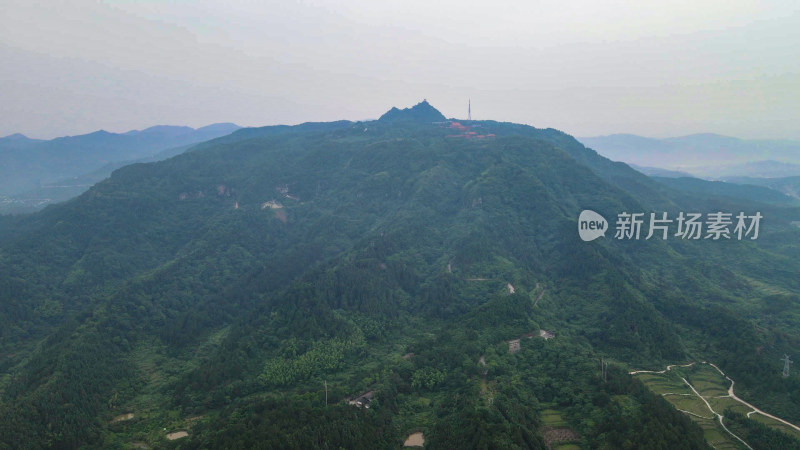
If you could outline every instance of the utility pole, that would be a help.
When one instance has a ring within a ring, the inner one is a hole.
[[[607,373],[608,361],[607,361],[603,358],[601,358],[601,374],[603,381],[603,382],[607,382]]]
[[[470,121],[472,120],[471,113],[471,99],[468,99],[468,120]]]
[[[790,364],[792,364],[792,362],[789,358],[789,356],[785,354],[783,359],[784,363],[783,373],[782,374],[784,378],[788,377],[790,373]]]
[[[328,400],[328,395],[327,382],[325,379],[324,383],[325,389],[325,405],[327,408]]]

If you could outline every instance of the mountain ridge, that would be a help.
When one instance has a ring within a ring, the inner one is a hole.
[[[379,117],[378,121],[405,121],[432,122],[445,121],[446,117],[429,103],[424,100],[410,108],[405,108],[401,110],[396,107],[393,107],[388,111]]]

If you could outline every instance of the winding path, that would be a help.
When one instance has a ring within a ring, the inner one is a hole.
[[[753,450],[751,446],[742,439],[728,429],[725,425],[723,421],[723,415],[715,412],[707,400],[683,377],[681,378],[684,382],[694,393],[698,397],[704,402],[713,415],[717,417],[721,426],[725,431],[738,440],[744,445],[751,450]]]
[[[747,406],[754,411],[748,412],[748,418],[750,414],[755,412],[770,418],[788,426],[800,432],[800,427],[785,420],[777,417],[761,410],[749,403],[736,396],[734,392],[734,386],[735,382],[730,378],[722,371],[717,366],[712,363],[706,363],[714,368],[731,383],[730,387],[728,389],[728,396],[733,399]]]
[[[668,371],[673,367],[688,367],[693,366],[694,362],[683,365],[668,365],[665,370],[657,371],[646,370],[632,371],[628,374],[633,375],[641,373],[647,373],[662,374]]]

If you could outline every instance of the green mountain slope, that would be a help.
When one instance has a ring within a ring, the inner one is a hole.
[[[800,378],[781,378],[778,355],[797,350],[800,336],[797,229],[790,224],[799,209],[671,190],[625,165],[608,161],[561,132],[488,121],[465,124],[431,123],[427,107],[421,120],[378,120],[240,130],[165,161],[124,167],[74,200],[34,215],[0,220],[0,440],[11,447],[24,439],[31,447],[130,446],[209,448],[399,448],[407,435],[420,430],[431,448],[541,448],[559,440],[591,448],[707,448],[702,429],[627,373],[627,367],[654,367],[699,358],[713,360],[736,379],[737,394],[787,419],[800,421]],[[677,211],[682,209],[706,211],[760,208],[765,217],[759,241],[612,240],[581,241],[576,232],[579,211],[591,208],[611,220],[621,211]],[[366,392],[372,397],[369,409],[347,404]],[[600,373],[600,357],[613,361],[605,377]],[[181,431],[189,435],[171,442],[166,434]],[[555,333],[552,339],[539,338],[541,329]]]

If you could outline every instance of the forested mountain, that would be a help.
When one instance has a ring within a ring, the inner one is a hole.
[[[85,135],[62,137],[51,140],[33,140],[17,133],[0,139],[0,196],[10,196],[41,188],[45,184],[61,181],[66,178],[81,176],[97,170],[110,163],[129,161],[152,156],[161,151],[204,141],[229,134],[239,128],[236,124],[221,123],[195,129],[181,126],[156,126],[141,130],[135,130],[120,134],[107,132],[102,130]]]
[[[323,123],[243,129],[164,161],[123,167],[79,197],[28,216],[0,217],[0,446],[56,447],[261,448],[400,448],[408,435],[421,431],[429,448],[542,448],[568,444],[584,448],[709,448],[710,433],[627,373],[633,367],[660,370],[669,364],[711,360],[736,381],[737,395],[789,421],[800,423],[800,376],[781,377],[781,356],[800,350],[800,227],[800,207],[676,189],[603,157],[560,131],[492,121],[450,122],[426,102],[409,109],[393,109],[377,121]],[[758,239],[644,239],[614,239],[613,229],[597,241],[583,242],[577,234],[579,213],[586,208],[602,214],[613,228],[618,213],[759,212],[764,216]],[[766,434],[737,415],[736,424],[754,437]],[[767,439],[792,442],[790,434]]]

